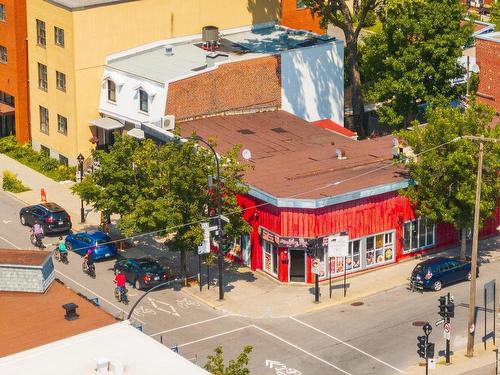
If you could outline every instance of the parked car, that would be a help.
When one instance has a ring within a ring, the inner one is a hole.
[[[65,232],[70,230],[72,226],[70,215],[61,207],[55,203],[43,203],[21,208],[19,215],[21,224],[27,226],[33,226],[37,222],[41,224],[45,234]]]
[[[165,269],[155,260],[149,257],[142,257],[140,258],[127,258],[117,261],[114,266],[115,274],[122,270],[124,273],[128,282],[133,285],[137,289],[147,289],[159,284],[168,280],[168,275]]]
[[[412,272],[410,279],[410,287],[420,289],[431,289],[435,291],[439,291],[445,285],[464,280],[471,281],[471,264],[470,260],[465,260],[465,261],[453,258],[441,257],[436,257],[419,263]],[[477,276],[479,276],[479,266],[478,264],[477,272]]]
[[[108,235],[103,232],[98,230],[99,231],[87,232],[79,232],[68,235],[65,240],[66,246],[68,251],[73,251],[81,255],[85,255],[89,249],[93,249],[94,260],[98,260],[116,256],[117,252],[117,248]]]

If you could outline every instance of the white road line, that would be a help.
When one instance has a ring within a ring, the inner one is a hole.
[[[289,318],[307,327],[333,339],[334,340],[347,346],[373,359],[399,372],[399,373],[403,373],[405,372],[401,370],[378,358],[344,341],[325,332],[317,328],[306,323],[301,321],[295,317],[291,316]]]
[[[258,326],[254,325],[251,326],[285,343],[302,352],[323,363],[347,375],[354,375],[350,373],[321,358],[294,344],[268,331]]]
[[[117,306],[105,298],[96,293],[92,290],[81,284],[75,280],[64,274],[58,270],[56,270],[56,272],[80,287],[90,292],[97,297],[115,308],[126,315],[128,315],[129,312],[126,311]],[[144,325],[146,325],[146,323],[137,318],[134,317],[133,319],[138,321]]]
[[[4,241],[12,246],[13,246],[17,249],[22,249],[10,241],[5,238],[1,236],[0,235],[0,239]]]
[[[208,340],[221,336],[239,331],[254,326],[253,325],[249,325],[242,327],[214,335],[200,339],[186,343],[177,346],[180,347],[178,348],[182,347],[197,343],[203,341]]]
[[[225,314],[227,315],[224,315],[193,323],[182,326],[167,330],[163,331],[150,335],[152,337],[166,333],[172,332],[178,330],[185,328],[191,327],[197,325],[209,322],[223,318],[229,316],[229,314]]]

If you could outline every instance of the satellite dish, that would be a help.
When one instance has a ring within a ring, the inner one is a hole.
[[[245,160],[247,160],[251,159],[252,155],[251,156],[251,151],[249,149],[246,149],[242,150],[242,155]]]
[[[478,72],[479,74],[480,69],[478,65],[477,64],[473,64],[471,67],[471,70],[472,72],[477,74]]]

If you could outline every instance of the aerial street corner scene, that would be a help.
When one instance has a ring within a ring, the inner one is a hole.
[[[132,374],[295,375],[500,375],[500,0],[0,0],[0,375]]]

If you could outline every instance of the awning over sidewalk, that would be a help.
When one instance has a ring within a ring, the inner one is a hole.
[[[14,107],[11,106],[5,103],[0,103],[0,115],[4,116],[9,115],[14,113],[15,111]]]
[[[119,129],[124,127],[124,125],[118,121],[108,117],[102,117],[104,118],[100,118],[89,121],[91,125],[98,127],[105,130],[110,130]]]

